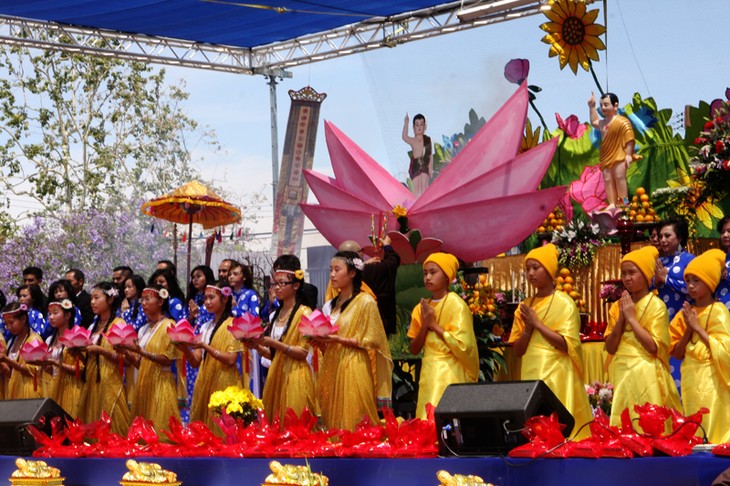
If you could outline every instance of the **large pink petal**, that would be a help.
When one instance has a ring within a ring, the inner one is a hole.
[[[559,141],[558,136],[547,141],[499,166],[475,178],[465,181],[462,185],[451,192],[435,200],[427,193],[417,200],[410,211],[412,215],[435,209],[457,204],[464,204],[480,200],[484,200],[486,195],[493,198],[506,196],[534,191],[539,185],[552,160],[553,155]]]
[[[474,178],[513,159],[517,154],[522,140],[528,105],[528,95],[527,86],[524,82],[517,90],[467,144],[464,148],[440,173],[438,177],[434,180],[421,197],[430,201],[440,198]]]
[[[341,208],[310,204],[300,204],[301,209],[327,241],[336,248],[343,242],[347,240],[354,240],[362,247],[371,244],[369,238],[371,231],[371,213],[367,211],[345,210]],[[391,218],[388,225],[389,229],[396,229],[395,218]]]
[[[337,183],[340,188],[363,200],[371,201],[373,206],[390,209],[407,200],[414,200],[415,196],[354,142],[330,122],[325,121],[325,134],[332,165]]]
[[[412,227],[419,228],[423,234],[444,240],[443,248],[465,261],[472,262],[493,257],[507,250],[523,240],[533,232],[553,209],[565,191],[564,185],[530,193],[484,200],[475,203],[458,205],[437,209],[424,214],[415,215],[408,220]]]
[[[396,252],[400,256],[402,265],[414,263],[416,262],[416,255],[412,246],[408,238],[400,232],[391,232],[387,235],[391,238],[391,245]]]
[[[310,170],[304,170],[304,176],[310,188],[321,205],[332,207],[337,207],[349,210],[350,209],[369,212],[377,217],[380,211],[390,211],[392,207],[383,207],[379,208],[373,205],[370,200],[363,200],[347,191],[339,187],[336,180]]]

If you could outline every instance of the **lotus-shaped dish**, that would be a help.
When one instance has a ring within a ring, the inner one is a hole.
[[[166,331],[172,342],[190,344],[195,343],[198,339],[190,322],[186,319],[181,319],[174,325],[167,328]]]
[[[132,326],[127,323],[114,323],[104,335],[110,344],[114,346],[121,345],[126,345],[130,346],[134,344],[138,336],[133,326]]]
[[[21,358],[27,362],[35,362],[44,361],[50,359],[50,355],[48,347],[46,343],[38,339],[37,341],[27,342],[22,346],[19,352]]]
[[[90,331],[81,326],[75,326],[65,330],[59,340],[60,343],[68,348],[79,348],[88,346],[91,344]]]
[[[244,313],[243,315],[233,319],[233,323],[227,328],[237,340],[254,339],[258,338],[264,333],[264,329],[262,326],[262,321],[259,316],[254,316],[249,313]]]
[[[303,336],[314,337],[322,337],[338,332],[338,326],[332,323],[330,318],[318,310],[314,310],[309,316],[302,316],[298,327],[300,332]]]

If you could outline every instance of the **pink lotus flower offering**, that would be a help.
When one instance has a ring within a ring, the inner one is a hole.
[[[39,341],[27,342],[21,347],[19,353],[21,358],[27,362],[35,362],[44,361],[50,359],[50,355],[48,347],[45,342],[38,340]]]
[[[59,342],[68,348],[79,348],[88,346],[91,344],[90,331],[80,326],[74,326],[69,329],[66,329],[63,334],[59,339]]]
[[[195,343],[198,339],[190,322],[186,319],[182,319],[174,325],[167,328],[166,331],[172,342],[190,344]]]
[[[300,332],[303,336],[314,337],[321,337],[336,333],[338,330],[338,326],[332,323],[330,318],[321,313],[319,310],[315,310],[308,316],[302,316],[298,327]]]
[[[122,345],[133,345],[138,337],[137,333],[133,327],[126,323],[117,323],[112,325],[104,336],[113,346]]]
[[[258,316],[254,316],[249,313],[245,313],[244,315],[234,318],[232,324],[227,328],[237,340],[256,339],[264,333],[264,329],[262,326],[262,321]]]

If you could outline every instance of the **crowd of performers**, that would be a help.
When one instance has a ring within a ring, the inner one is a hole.
[[[41,273],[34,267],[27,268],[15,301],[3,306],[4,333],[0,337],[0,399],[52,397],[71,415],[87,422],[98,420],[103,410],[112,419],[112,431],[125,434],[133,417],[140,416],[152,421],[158,430],[166,428],[170,417],[206,423],[213,432],[220,433],[208,404],[211,394],[232,385],[249,387],[249,367],[242,363],[241,356],[259,356],[267,371],[262,397],[267,418],[285,425],[283,418],[289,409],[300,415],[305,408],[320,416],[323,427],[353,430],[364,418],[377,422],[379,407],[390,404],[393,365],[385,330],[373,292],[363,282],[364,260],[357,252],[339,251],[330,262],[330,298],[321,309],[339,329],[326,337],[306,338],[298,330],[300,320],[313,312],[314,302],[305,296],[304,272],[296,255],[283,255],[274,262],[270,296],[262,302],[252,287],[253,276],[247,267],[229,259],[220,264],[217,280],[209,266],[197,266],[190,275],[188,296],[182,293],[171,262],[162,262],[147,281],[126,267],[115,268],[112,282],[99,282],[86,295],[83,273],[75,268],[50,286],[47,297],[40,292]],[[727,272],[730,243],[730,218],[720,220],[721,247],[695,257],[686,252],[687,226],[678,220],[659,223],[656,242],[623,256],[620,271],[625,291],[610,309],[604,344],[610,357],[609,374],[614,390],[611,424],[618,424],[624,408],[635,416],[633,405],[662,404],[690,414],[707,406],[702,425],[712,443],[730,442],[730,290]],[[558,251],[550,244],[529,251],[524,260],[527,279],[534,291],[518,307],[509,341],[522,361],[521,380],[544,380],[575,418],[577,438],[588,436],[592,413],[584,387],[580,347],[578,310],[570,296],[555,290],[554,280],[558,271]],[[423,264],[423,283],[432,296],[414,307],[408,332],[411,353],[423,355],[416,416],[426,419],[429,403],[436,406],[448,384],[478,381],[479,362],[471,312],[462,298],[448,289],[460,266],[456,256],[441,252],[430,255]],[[238,342],[228,328],[235,316],[262,314],[269,323],[262,337]],[[191,322],[200,338],[195,344],[173,343],[165,330],[183,317]],[[91,330],[92,345],[68,350],[58,341],[64,330],[81,325]],[[106,331],[116,322],[126,322],[139,331],[135,344],[111,346]],[[45,339],[52,357],[41,362],[25,362],[18,352],[25,343]],[[681,400],[669,370],[669,355],[682,361],[682,395]]]

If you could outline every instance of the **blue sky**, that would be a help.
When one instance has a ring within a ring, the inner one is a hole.
[[[481,116],[490,117],[517,87],[503,79],[504,64],[513,58],[527,58],[531,64],[529,82],[543,88],[535,102],[552,130],[556,127],[554,113],[559,112],[564,118],[574,113],[582,120],[588,120],[587,99],[596,87],[590,74],[581,70],[575,76],[569,68],[560,71],[557,59],[548,59],[548,46],[540,41],[544,34],[539,25],[547,20],[542,15],[525,18],[355,55],[293,68],[293,78],[284,80],[278,85],[279,155],[282,149],[290,103],[287,91],[309,85],[329,96],[323,101],[314,170],[332,174],[322,128],[324,119],[330,120],[368,152],[398,179],[404,179],[407,167],[407,146],[400,140],[404,114],[424,113],[428,120],[428,133],[437,140],[462,130],[471,107]],[[635,92],[654,97],[659,106],[680,113],[685,105],[722,96],[730,83],[730,68],[724,40],[730,4],[727,0],[607,0],[608,51],[602,51],[595,69],[604,89],[617,93],[623,105]],[[201,123],[215,129],[224,151],[218,155],[195,149],[196,164],[206,177],[245,198],[247,194],[261,192],[270,197],[271,171],[270,159],[269,92],[264,78],[167,67],[171,79],[185,79],[190,96],[187,112]],[[271,228],[270,207],[259,212],[260,220],[254,230],[267,231]],[[587,8],[601,10],[597,23],[604,23],[603,3],[597,2]],[[533,112],[529,111],[534,127],[539,123]]]

